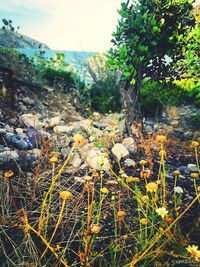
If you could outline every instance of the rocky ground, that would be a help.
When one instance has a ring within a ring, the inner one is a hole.
[[[26,87],[20,86],[17,91],[16,102],[12,106],[6,96],[1,95],[0,117],[0,171],[2,192],[5,196],[2,200],[4,217],[9,218],[8,214],[12,214],[11,220],[18,218],[15,211],[24,208],[29,213],[30,219],[34,221],[35,215],[38,211],[39,203],[44,192],[48,189],[51,179],[51,165],[48,160],[55,154],[59,159],[58,170],[71,151],[74,134],[79,133],[85,137],[84,144],[77,148],[70,159],[60,178],[58,188],[56,186],[56,192],[70,188],[78,195],[85,183],[84,176],[100,169],[99,157],[103,152],[108,158],[117,174],[120,170],[116,158],[121,162],[121,170],[120,175],[127,179],[127,177],[140,177],[141,172],[140,159],[146,159],[148,163],[145,167],[145,171],[151,173],[150,180],[155,181],[158,175],[160,161],[159,148],[154,138],[158,134],[167,134],[166,151],[167,180],[169,196],[169,205],[173,205],[171,196],[174,192],[174,171],[179,169],[180,173],[175,193],[183,199],[180,209],[182,212],[195,197],[194,183],[189,174],[198,172],[193,150],[190,146],[193,139],[198,140],[200,133],[190,128],[188,124],[184,125],[187,115],[194,112],[191,108],[175,111],[169,110],[158,120],[148,119],[144,120],[145,131],[144,135],[140,135],[139,144],[131,137],[124,134],[125,123],[124,114],[110,114],[103,116],[97,113],[77,111],[76,100],[73,96],[57,92],[50,88],[30,90]],[[102,167],[105,173],[102,184],[109,188],[112,195],[122,189],[116,178],[110,171],[106,161]],[[103,236],[109,236],[113,228],[107,209],[108,202],[103,213],[103,219],[101,223],[104,230]],[[130,217],[135,209],[130,197],[122,194],[122,205]],[[194,226],[192,218],[198,208],[194,205],[186,217],[191,222],[183,225],[183,232]],[[8,188],[5,179],[5,171],[13,170],[15,176],[11,180]],[[144,179],[140,183],[142,190],[146,190]],[[71,229],[77,228],[77,232],[80,227],[72,222]],[[105,244],[98,243],[96,250],[100,250]],[[198,235],[194,235],[192,240],[198,242]],[[15,239],[15,232],[9,233]],[[8,247],[9,254],[13,249]],[[83,202],[82,206],[80,210],[85,208]],[[75,259],[74,253],[70,258]],[[7,194],[14,197],[9,198]],[[7,211],[7,202],[9,206]],[[10,189],[9,193],[6,188]]]
[[[15,165],[21,168],[32,168],[36,165],[44,142],[48,142],[53,141],[57,151],[61,153],[64,158],[68,155],[69,145],[72,140],[73,135],[79,131],[86,135],[90,141],[96,138],[102,138],[107,134],[111,132],[117,132],[119,141],[121,145],[118,149],[128,149],[126,157],[126,164],[132,164],[129,158],[129,152],[136,155],[137,147],[134,140],[130,138],[125,140],[123,134],[125,125],[124,120],[124,114],[110,114],[105,116],[95,113],[89,115],[84,112],[77,112],[75,107],[76,100],[73,96],[60,93],[56,93],[52,88],[45,88],[42,90],[31,90],[22,85],[17,91],[17,101],[13,104],[9,105],[9,100],[5,97],[1,96],[0,116],[0,166],[4,169],[9,169]],[[188,141],[200,137],[200,131],[194,131],[186,124],[191,114],[200,111],[190,107],[177,110],[168,110],[159,120],[145,119],[144,124],[146,133],[163,133],[176,140]],[[76,154],[71,162],[71,167],[78,168],[87,163],[90,167],[91,162],[85,161],[95,147],[89,143],[84,156]]]

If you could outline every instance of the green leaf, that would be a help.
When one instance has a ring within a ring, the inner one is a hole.
[[[130,84],[134,85],[136,82],[136,81],[133,77],[130,83]]]

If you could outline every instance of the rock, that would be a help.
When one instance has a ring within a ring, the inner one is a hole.
[[[104,129],[110,125],[106,122],[96,122],[95,121],[94,126],[100,129]]]
[[[74,127],[72,126],[70,126],[58,125],[53,128],[54,133],[58,134],[63,133],[69,133],[73,131]]]
[[[184,174],[188,175],[190,172],[190,170],[185,166],[179,166],[178,169],[181,173],[181,174],[185,175]]]
[[[130,159],[126,159],[124,162],[124,165],[127,167],[133,167],[133,169],[136,165],[136,162],[134,160]]]
[[[25,97],[21,100],[26,104],[27,104],[31,105],[34,104],[34,100],[29,98],[30,97]]]
[[[78,183],[84,183],[85,182],[84,178],[80,177],[74,177],[74,181]]]
[[[192,140],[194,138],[194,134],[192,132],[189,131],[185,132],[184,136],[185,134],[185,139],[188,140]]]
[[[67,148],[63,148],[62,147],[61,152],[63,155],[65,159],[69,154],[71,150],[70,147],[65,147]]]
[[[124,158],[129,156],[129,152],[123,144],[117,143],[116,143],[112,149],[112,153],[116,156],[118,160],[121,160],[121,158]]]
[[[77,153],[75,153],[73,157],[70,161],[70,165],[71,165],[75,168],[81,167],[80,166],[82,163],[83,162],[79,154]]]
[[[184,129],[180,127],[180,128],[175,129],[171,132],[169,133],[169,137],[176,138],[183,140],[185,139]]]
[[[21,128],[16,128],[15,131],[17,134],[23,134],[24,130]]]
[[[6,134],[6,129],[4,129],[0,128],[0,135],[2,135]]]
[[[196,164],[188,164],[187,167],[188,168],[190,172],[198,172],[198,168]]]
[[[51,118],[49,121],[49,126],[53,128],[54,127],[59,125],[60,124],[60,120],[61,120],[60,116],[58,116]]]
[[[26,114],[23,114],[20,118],[25,125],[28,126],[33,126],[37,129],[40,130],[38,129],[42,129],[43,125],[39,120],[37,115],[34,115],[30,113]]]
[[[12,160],[13,161],[17,162],[19,159],[19,153],[18,155],[17,151],[13,150],[15,151],[9,150],[4,150],[6,151],[0,152],[0,165],[2,165],[6,164],[10,161]]]
[[[131,137],[127,137],[129,138],[125,138],[122,143],[130,153],[134,153],[133,154],[137,152],[137,146],[135,140]]]
[[[36,160],[40,155],[41,151],[42,150],[35,148],[31,150],[32,153]]]
[[[148,125],[144,127],[145,131],[148,132],[153,132],[153,129],[151,125]]]
[[[102,167],[101,166],[99,162],[100,158],[101,158],[102,152],[100,150],[96,149],[93,149],[89,151],[87,155],[85,163],[91,168],[95,170],[101,170],[101,167],[103,171],[108,171],[110,166],[109,163],[108,159],[102,166]]]

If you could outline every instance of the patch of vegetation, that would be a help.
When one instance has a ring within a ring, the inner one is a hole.
[[[90,135],[75,134],[73,140],[68,157],[64,161],[59,157],[60,153],[54,151],[45,145],[40,156],[45,171],[39,168],[43,167],[38,163],[37,173],[28,176],[25,184],[21,171],[19,177],[11,170],[4,173],[0,182],[4,196],[0,199],[2,212],[0,229],[2,238],[1,246],[2,254],[1,261],[5,264],[12,262],[32,266],[81,266],[114,266],[118,267],[135,266],[171,266],[173,261],[182,260],[197,265],[200,259],[200,251],[197,244],[199,232],[198,224],[200,195],[198,183],[199,175],[199,141],[192,141],[190,149],[190,156],[196,164],[198,171],[192,172],[185,177],[186,183],[182,181],[181,172],[177,169],[179,165],[175,166],[171,169],[167,166],[169,162],[168,157],[174,162],[179,154],[172,157],[173,151],[172,142],[162,135],[152,136],[148,139],[141,139],[141,144],[146,153],[137,163],[137,169],[131,168],[131,172],[124,166],[122,152],[116,148],[118,140],[117,131],[104,132],[103,136],[94,136],[100,147],[103,140],[107,146],[101,147],[102,152],[92,160],[96,167],[85,171],[79,182],[74,181],[74,173],[68,176],[65,170],[73,156],[73,153],[84,149],[84,145],[88,145]],[[190,196],[190,200],[187,199],[188,187]],[[12,191],[8,190],[11,185]]]

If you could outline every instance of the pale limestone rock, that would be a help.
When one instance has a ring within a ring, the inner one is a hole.
[[[118,160],[121,160],[121,158],[125,158],[125,157],[129,156],[129,152],[123,144],[117,143],[116,143],[112,149],[112,153],[116,156]]]
[[[39,115],[33,115],[35,114],[27,113],[29,114],[25,114],[21,115],[21,119],[23,123],[27,126],[32,126],[38,129],[41,129],[43,127],[43,123],[39,121],[38,116]]]
[[[54,127],[59,125],[61,120],[60,116],[58,116],[51,118],[49,121],[49,126],[53,128]]]
[[[127,137],[129,138],[125,138],[122,143],[127,149],[130,153],[136,153],[137,151],[137,146],[135,140],[131,137]]]

